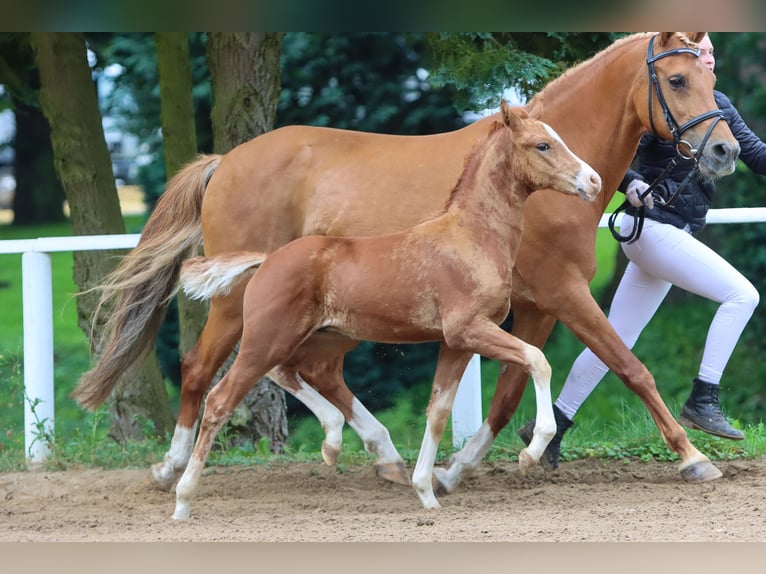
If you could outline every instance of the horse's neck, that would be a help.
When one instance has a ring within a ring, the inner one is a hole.
[[[643,128],[633,101],[633,90],[635,75],[629,76],[624,71],[631,70],[642,74],[645,69],[645,55],[648,38],[642,35],[635,38],[628,38],[597,57],[578,66],[551,83],[530,102],[529,106],[532,113],[553,127],[576,154],[597,170],[602,179],[603,186],[600,201],[593,203],[594,209],[603,210],[609,202],[634,156]]]
[[[521,232],[523,217],[523,208],[530,191],[518,178],[513,177],[510,166],[505,157],[488,151],[474,169],[469,165],[458,186],[453,193],[447,212],[453,218],[474,237],[481,238],[482,243],[495,242],[502,246],[518,243],[518,236]]]

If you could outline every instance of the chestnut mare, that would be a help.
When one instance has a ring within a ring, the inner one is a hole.
[[[202,236],[207,256],[236,251],[271,252],[301,235],[375,235],[409,228],[441,207],[464,165],[464,158],[499,116],[491,116],[454,132],[427,136],[394,136],[312,127],[288,127],[266,133],[220,156],[204,156],[181,170],[170,182],[143,231],[140,243],[121,263],[102,288],[104,301],[116,300],[105,330],[106,342],[95,367],[84,375],[74,395],[83,406],[93,408],[105,401],[127,367],[152,345],[183,261],[197,250]],[[514,336],[542,348],[556,320],[560,320],[612,370],[645,403],[669,448],[680,456],[680,472],[686,480],[702,481],[720,477],[720,471],[692,445],[665,405],[648,370],[621,341],[590,292],[589,283],[595,272],[595,238],[600,218],[633,157],[642,134],[650,130],[694,153],[701,172],[710,178],[731,173],[740,148],[724,121],[720,122],[712,92],[715,76],[700,63],[695,47],[705,33],[636,34],[620,40],[550,83],[529,104],[530,113],[553,127],[573,151],[596,169],[604,182],[600,201],[588,203],[545,190],[535,193],[526,205],[523,237],[514,269],[512,300]],[[153,477],[161,487],[169,488],[189,461],[202,400],[218,368],[230,354],[242,332],[242,285],[226,296],[214,297],[202,336],[183,361],[181,404],[175,432],[164,461],[152,467]],[[326,416],[345,419],[377,458],[379,475],[408,485],[409,478],[387,432],[348,390],[341,376],[343,355],[353,343],[339,337],[299,369],[303,379],[321,391],[334,406]],[[488,417],[478,431],[452,459],[449,469],[436,469],[441,491],[451,492],[463,471],[475,468],[516,409],[528,377],[522,369],[511,366],[500,373]],[[334,380],[330,388],[319,388],[318,381]]]
[[[495,122],[468,160],[442,214],[402,232],[362,238],[310,236],[297,239],[269,255],[251,252],[194,258],[185,263],[180,277],[184,289],[192,298],[206,299],[228,293],[250,269],[259,268],[244,291],[244,325],[240,350],[230,370],[207,397],[196,446],[177,487],[176,519],[189,518],[191,502],[215,436],[251,387],[268,372],[290,392],[299,393],[304,385],[298,370],[313,347],[327,332],[350,339],[405,343],[439,340],[441,345],[427,413],[427,423],[412,482],[425,509],[439,508],[432,484],[434,460],[461,376],[473,353],[519,366],[533,378],[537,401],[537,422],[531,444],[518,455],[522,472],[537,462],[556,430],[550,392],[550,367],[541,351],[498,327],[508,314],[514,260],[521,241],[524,203],[536,189],[551,189],[593,201],[601,190],[601,179],[593,169],[574,155],[547,124],[529,118],[523,109],[513,112],[503,102],[500,109],[503,123]]]

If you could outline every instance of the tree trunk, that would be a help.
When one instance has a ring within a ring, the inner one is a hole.
[[[189,54],[188,34],[184,32],[157,32],[154,37],[157,53],[161,106],[161,118],[166,176],[168,180],[186,163],[194,159],[197,153],[194,110],[192,94],[192,77]],[[189,300],[182,292],[177,296],[178,306],[179,352],[181,357],[193,347],[199,337],[207,315],[207,303]]]
[[[280,85],[280,58],[282,33],[211,33],[208,42],[208,60],[211,73],[214,103],[212,113],[215,153],[223,153],[271,129],[275,121]],[[281,453],[287,436],[286,410],[284,392],[268,378],[260,379],[244,399],[243,403],[251,416],[234,416],[232,426],[240,435],[236,442],[252,442],[256,447],[263,436],[269,439],[272,451]],[[232,363],[231,357],[224,367]],[[241,405],[238,413],[243,413]]]
[[[69,203],[74,235],[125,233],[125,229],[111,167],[111,162],[103,131],[96,91],[87,62],[85,40],[81,33],[34,33],[31,37],[40,73],[42,108],[50,126],[55,167]],[[158,435],[164,436],[173,429],[174,421],[155,355],[151,353],[146,361],[127,372],[113,397],[114,403],[119,406],[120,416],[112,421],[111,434],[120,437],[143,438],[141,419],[150,421]],[[114,264],[116,252],[111,251],[74,252],[74,280],[81,292],[99,284]],[[91,334],[91,319],[96,302],[97,294],[88,294],[77,298],[79,325],[88,336],[94,353],[99,353],[99,329]]]

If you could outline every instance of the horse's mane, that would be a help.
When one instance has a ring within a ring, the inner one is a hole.
[[[453,188],[448,199],[445,204],[442,213],[446,212],[452,204],[457,193],[467,185],[469,185],[474,179],[479,166],[483,158],[485,151],[497,138],[497,133],[504,129],[508,129],[504,123],[497,121],[493,121],[486,136],[476,143],[471,151],[466,157],[464,161],[464,168],[460,175],[456,184]]]
[[[536,104],[541,105],[545,97],[546,92],[553,92],[557,91],[560,84],[566,81],[569,77],[577,72],[579,74],[583,68],[587,68],[593,66],[600,66],[611,59],[616,51],[620,50],[622,46],[644,39],[657,33],[655,32],[643,32],[617,39],[609,46],[590,58],[583,61],[566,70],[564,73],[551,81],[529,101],[527,107],[531,110]],[[697,48],[697,44],[691,41],[685,33],[678,32],[674,35],[687,47]]]

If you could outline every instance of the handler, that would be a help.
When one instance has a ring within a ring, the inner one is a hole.
[[[631,206],[626,211],[620,230],[630,233],[637,223],[638,210],[643,204],[646,218],[638,240],[620,244],[629,262],[614,295],[608,319],[629,349],[633,346],[673,285],[716,302],[720,304],[710,325],[698,373],[678,419],[685,426],[732,440],[743,440],[744,434],[730,425],[719,405],[719,385],[724,370],[743,330],[759,302],[759,294],[750,282],[722,257],[691,235],[703,227],[715,192],[714,184],[695,173],[687,180],[696,162],[682,160],[667,174],[658,187],[657,201],[649,194],[643,194],[678,154],[674,144],[649,133],[642,137],[637,153],[638,170],[628,170],[620,186]],[[573,424],[572,419],[581,405],[608,372],[606,365],[586,348],[575,361],[554,407],[558,432],[548,446],[542,460],[552,470],[558,466],[562,436]],[[766,145],[745,123],[726,95],[714,90],[715,100],[741,148],[740,158],[755,174],[766,175]],[[712,42],[707,34],[699,43],[700,59],[712,73],[715,65]],[[519,428],[519,435],[527,445],[531,439],[535,420]]]

